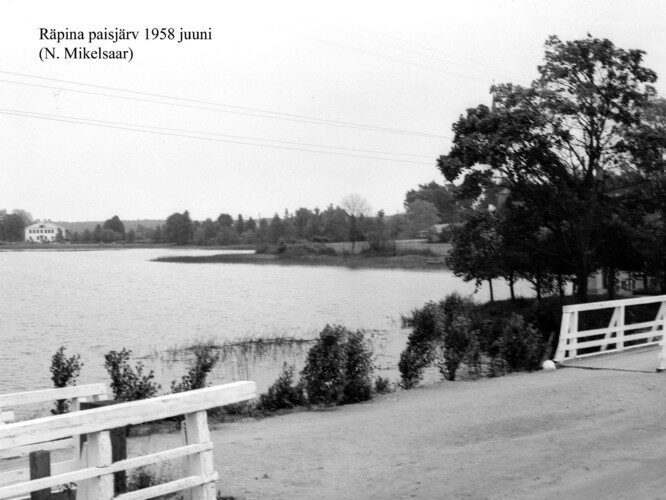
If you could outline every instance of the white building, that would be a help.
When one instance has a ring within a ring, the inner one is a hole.
[[[25,228],[25,242],[41,243],[46,242],[53,242],[57,240],[59,230],[64,239],[66,232],[65,228],[58,226],[50,221],[37,221],[37,222]]]

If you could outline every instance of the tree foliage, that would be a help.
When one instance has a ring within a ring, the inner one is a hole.
[[[460,195],[472,199],[480,197],[487,189],[500,183],[510,189],[512,201],[526,210],[539,222],[530,236],[534,241],[542,231],[547,231],[550,245],[534,245],[533,251],[551,263],[551,273],[574,275],[579,299],[586,300],[588,276],[601,264],[601,250],[610,243],[604,236],[605,217],[613,212],[626,189],[647,173],[647,164],[656,162],[655,148],[664,147],[655,139],[651,147],[644,147],[641,137],[649,135],[643,123],[655,91],[652,85],[656,80],[656,73],[643,66],[644,51],[619,49],[610,40],[591,37],[565,42],[553,35],[546,42],[544,62],[539,68],[539,76],[528,88],[512,84],[503,84],[492,87],[494,102],[492,107],[482,105],[469,109],[453,126],[455,135],[450,153],[438,158],[438,167],[448,181],[460,182]]]
[[[181,214],[176,212],[169,216],[166,220],[164,230],[164,235],[165,241],[179,245],[185,245],[189,244],[193,241],[194,233],[194,226],[190,218],[188,210]]]
[[[76,380],[80,374],[81,369],[83,365],[80,360],[80,355],[78,354],[67,357],[65,353],[65,347],[61,346],[52,357],[50,369],[52,382],[56,388],[60,388],[75,385]],[[58,400],[55,404],[55,408],[51,410],[51,414],[62,414],[67,412],[69,408],[69,404],[67,400]]]

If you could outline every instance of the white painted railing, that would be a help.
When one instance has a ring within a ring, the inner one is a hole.
[[[99,401],[108,399],[106,385],[101,383],[83,385],[7,394],[0,395],[0,426],[16,419],[14,409],[21,406],[65,400],[69,402],[69,411],[79,411],[80,403],[86,401]],[[75,453],[74,460],[78,458],[80,436],[75,436],[67,438],[43,443],[34,443],[29,445],[7,449],[0,449],[0,460],[27,456],[34,451],[53,451],[72,447]],[[29,478],[29,469],[23,469],[19,471],[0,473],[0,485],[5,484],[11,479],[18,477]],[[55,469],[62,470],[63,464],[54,464]],[[66,464],[74,463],[70,461]]]
[[[77,386],[70,386],[66,387],[24,392],[5,394],[0,394],[0,424],[15,420],[14,409],[19,406],[50,402],[61,400],[68,400],[70,404],[70,411],[77,411],[81,401],[98,401],[107,399],[107,389],[105,384],[100,383]]]
[[[633,348],[653,345],[661,343],[662,347],[659,356],[659,371],[666,369],[666,344],[663,340],[663,334],[666,329],[666,295],[588,303],[564,306],[562,317],[559,341],[554,360],[560,363],[571,359],[621,351]],[[606,309],[613,311],[608,326],[589,330],[580,330],[579,316],[581,312]],[[630,307],[658,303],[659,307],[653,320],[637,323],[626,323],[626,309]]]
[[[219,478],[213,464],[212,444],[209,433],[206,410],[252,399],[256,396],[255,382],[242,381],[223,385],[87,410],[9,424],[0,426],[0,451],[63,439],[68,437],[86,435],[87,439],[79,459],[68,465],[57,464],[51,476],[30,480],[17,476],[20,482],[4,486],[0,482],[0,499],[24,496],[31,492],[72,483],[77,483],[77,498],[82,499],[108,500],[114,498],[126,500],[146,499],[186,490],[197,500],[214,500],[216,495],[214,482]],[[181,415],[185,416],[184,446],[138,457],[134,457],[112,463],[111,443],[109,433],[110,429],[149,422]],[[186,457],[186,477],[144,489],[114,496],[113,473]]]

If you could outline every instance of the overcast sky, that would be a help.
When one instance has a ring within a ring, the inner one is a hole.
[[[567,40],[591,35],[610,38],[617,46],[646,50],[646,64],[660,75],[666,73],[666,4],[658,1],[564,1],[358,2],[255,2],[137,1],[95,2],[10,0],[2,3],[0,14],[0,208],[23,208],[37,218],[69,221],[106,219],[117,213],[122,219],[165,218],[172,212],[188,209],[195,219],[214,218],[222,212],[254,217],[339,203],[346,194],[357,193],[365,197],[374,211],[382,209],[391,214],[401,210],[405,191],[440,177],[434,159],[448,150],[452,124],[467,107],[489,102],[488,91],[493,82],[530,83],[541,60],[545,38],[554,33]],[[212,30],[211,41],[125,41],[100,43],[39,41],[39,28],[94,30],[122,28],[141,31],[155,27],[195,30]],[[108,50],[133,48],[134,61],[38,60],[40,47],[98,47]],[[664,95],[664,82],[658,81],[657,88]]]

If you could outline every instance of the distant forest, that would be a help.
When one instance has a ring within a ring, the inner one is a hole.
[[[331,204],[324,209],[303,207],[291,212],[286,210],[281,214],[275,213],[273,217],[257,219],[224,213],[204,220],[192,220],[189,211],[171,214],[163,220],[122,220],[117,214],[104,221],[66,222],[53,222],[66,229],[65,240],[74,243],[166,243],[182,245],[252,245],[286,243],[301,241],[322,242],[361,241],[375,237],[387,239],[407,239],[428,237],[432,241],[446,240],[448,233],[434,230],[432,226],[460,222],[464,208],[456,197],[456,188],[452,185],[442,185],[431,181],[407,192],[404,199],[405,212],[388,216],[381,210],[373,214],[367,202],[361,195],[354,194],[347,196],[337,205]],[[6,211],[0,209],[0,242],[23,242],[25,227],[34,221],[29,213],[23,210]]]

